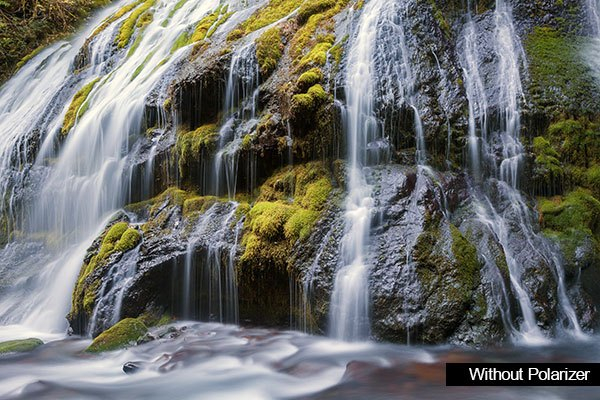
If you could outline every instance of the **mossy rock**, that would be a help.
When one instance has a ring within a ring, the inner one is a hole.
[[[540,221],[545,235],[559,244],[565,258],[565,270],[568,276],[576,277],[580,269],[593,268],[600,269],[600,201],[593,196],[588,190],[578,189],[563,197],[557,196],[550,198],[539,198]]]
[[[102,276],[98,272],[107,266],[113,255],[117,257],[135,248],[141,242],[142,237],[139,231],[135,227],[130,227],[128,223],[123,221],[119,221],[110,226],[103,234],[100,242],[96,241],[98,247],[91,251],[88,255],[81,269],[78,280],[74,289],[72,300],[72,307],[68,317],[74,330],[78,333],[84,333],[88,321],[92,314],[97,298],[97,293],[101,286]]]
[[[93,353],[97,353],[121,349],[135,344],[139,338],[146,334],[148,330],[145,324],[140,319],[130,318],[122,320],[112,327],[105,331],[95,338],[91,345],[86,350],[86,352]]]
[[[264,32],[256,41],[256,54],[261,74],[264,78],[269,76],[275,69],[283,54],[284,47],[282,42],[281,31],[277,26]]]
[[[530,65],[531,85],[530,90],[531,98],[540,111],[551,116],[556,116],[565,110],[576,114],[583,115],[600,111],[600,99],[598,95],[598,86],[589,67],[583,59],[581,55],[589,39],[583,37],[565,34],[548,27],[535,27],[524,42]]]
[[[28,352],[44,344],[44,342],[39,339],[35,338],[28,338],[30,339],[14,340],[10,341],[0,342],[0,355],[10,353],[19,353]]]

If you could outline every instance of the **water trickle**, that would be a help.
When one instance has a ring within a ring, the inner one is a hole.
[[[259,70],[254,43],[250,42],[234,52],[232,56],[227,83],[224,108],[227,114],[226,121],[220,131],[218,149],[215,156],[215,195],[227,194],[231,200],[235,197],[237,185],[239,151],[242,145],[243,137],[252,132],[257,125],[256,114],[259,92]]]
[[[187,319],[201,319],[220,322],[237,323],[239,318],[237,287],[235,276],[235,258],[238,248],[238,242],[244,220],[237,221],[236,214],[238,203],[232,202],[225,203],[217,202],[201,215],[190,235],[184,265],[183,296],[183,303],[182,316]]]
[[[125,294],[137,271],[137,263],[139,256],[139,246],[124,255],[122,259],[111,267],[107,275],[108,278],[103,281],[99,292],[98,299],[90,320],[90,325],[87,331],[92,335],[96,335],[109,328],[121,319],[122,302]]]

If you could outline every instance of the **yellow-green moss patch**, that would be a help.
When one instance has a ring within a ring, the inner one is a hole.
[[[126,47],[134,33],[138,22],[141,18],[154,4],[156,0],[146,0],[127,17],[120,29],[118,34],[115,40],[118,48],[122,48]],[[146,21],[142,20],[141,27],[145,26],[148,22],[146,16]]]
[[[256,41],[256,53],[261,73],[263,76],[267,76],[271,74],[277,65],[283,53],[283,46],[281,36],[281,31],[277,26],[264,32]]]
[[[128,318],[122,320],[112,327],[99,335],[85,351],[91,353],[96,353],[121,349],[135,344],[138,339],[145,335],[148,330],[144,323],[140,319]]]
[[[0,354],[15,353],[19,353],[28,352],[42,345],[44,343],[40,339],[34,338],[28,338],[30,339],[15,340],[0,342]]]
[[[99,80],[99,77],[87,84],[78,91],[73,98],[65,116],[65,117],[61,131],[61,136],[66,136],[75,124],[76,120],[82,116],[87,111],[89,103],[87,101],[89,95]]]

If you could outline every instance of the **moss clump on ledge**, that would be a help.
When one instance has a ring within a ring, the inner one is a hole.
[[[301,92],[305,92],[311,87],[319,83],[323,80],[323,74],[320,68],[313,68],[301,74],[296,83],[297,88]]]
[[[335,0],[315,0],[311,1],[305,1],[301,6],[298,12],[297,19],[300,24],[305,24],[311,16],[316,14],[320,14],[332,8],[336,5],[337,1]]]
[[[14,340],[10,341],[0,342],[0,355],[4,354],[13,353],[19,353],[28,352],[44,344],[40,339],[34,338],[28,338],[30,339]]]
[[[154,4],[156,0],[147,0],[133,11],[125,21],[121,27],[119,33],[115,39],[118,48],[122,48],[126,47],[134,33],[137,26],[138,27],[143,27],[149,23],[147,18],[145,19],[141,19],[142,15],[146,13]],[[143,22],[138,26],[138,20]]]
[[[115,350],[124,348],[134,344],[141,337],[146,334],[148,330],[145,324],[140,319],[128,318],[122,320],[112,327],[105,331],[95,338],[91,345],[85,351],[91,353],[96,353]]]
[[[189,43],[193,43],[202,41],[211,37],[219,26],[226,22],[230,17],[234,13],[227,13],[228,7],[221,5],[216,9],[205,17],[197,24],[195,29],[190,38]]]
[[[176,149],[178,157],[178,163],[180,174],[184,177],[188,175],[191,166],[195,163],[200,162],[203,157],[211,153],[214,149],[219,136],[219,132],[215,124],[210,124],[201,126],[193,131],[185,131],[178,134]]]
[[[77,119],[83,115],[87,110],[89,104],[87,100],[91,92],[100,79],[98,78],[87,84],[78,91],[73,98],[65,116],[62,128],[61,129],[61,135],[66,136],[74,126]]]
[[[271,0],[266,6],[259,9],[247,19],[236,27],[228,36],[227,40],[236,40],[250,33],[267,26],[289,15],[298,7],[299,3],[297,0]]]
[[[256,41],[256,53],[258,62],[262,76],[265,77],[269,76],[275,69],[283,53],[283,46],[281,36],[281,31],[277,26],[264,32]]]
[[[328,172],[321,163],[316,162],[284,169],[273,176],[262,185],[257,200],[248,213],[245,225],[245,234],[241,243],[246,247],[240,260],[242,264],[254,267],[274,267],[282,270],[286,268],[289,256],[293,245],[299,240],[304,240],[309,237],[316,222],[320,216],[333,189]]]
[[[294,95],[292,98],[292,110],[293,114],[310,114],[314,112],[325,103],[329,101],[329,95],[319,83],[310,87],[307,93]]]

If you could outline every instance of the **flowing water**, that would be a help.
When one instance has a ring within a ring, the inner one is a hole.
[[[72,339],[51,342],[26,355],[15,355],[0,359],[0,396],[4,399],[105,399],[109,398],[182,399],[329,399],[333,398],[354,399],[449,399],[472,400],[485,398],[494,400],[519,399],[585,400],[597,398],[597,389],[592,387],[495,387],[465,388],[445,386],[445,362],[592,362],[600,357],[598,339],[583,345],[565,341],[547,347],[486,350],[469,350],[449,346],[424,348],[370,343],[348,343],[291,332],[250,329],[214,324],[180,323],[174,329],[160,328],[153,331],[154,336],[164,338],[119,352],[106,353],[100,356],[82,356],[81,352],[90,340]]]
[[[376,222],[376,192],[367,177],[371,167],[391,159],[380,108],[394,105],[411,110],[417,175],[406,209],[405,255],[401,278],[410,287],[401,311],[409,342],[422,298],[411,253],[424,226],[423,198],[430,186],[438,187],[436,174],[429,168],[415,71],[403,19],[410,0],[370,0],[352,14],[354,29],[348,42],[342,117],[347,146],[347,187],[341,255],[335,276],[329,313],[331,340],[292,332],[259,330],[214,324],[181,323],[171,329],[157,328],[151,333],[157,340],[130,349],[93,356],[83,353],[90,340],[65,337],[71,294],[88,247],[120,208],[132,201],[135,185],[142,185],[138,197],[147,198],[154,192],[152,171],[162,138],[169,132],[168,121],[179,119],[162,108],[175,69],[194,46],[174,46],[202,17],[226,3],[215,0],[190,0],[183,2],[160,0],[153,5],[154,19],[122,49],[115,51],[114,38],[125,15],[98,32],[100,22],[129,1],[121,1],[95,16],[82,33],[44,49],[0,89],[0,210],[18,234],[0,253],[0,341],[35,336],[48,342],[30,354],[0,356],[0,398],[198,398],[311,398],[351,397],[410,398],[589,398],[596,392],[582,388],[470,390],[444,387],[445,361],[596,361],[600,356],[597,340],[586,343],[548,342],[549,332],[541,328],[536,314],[536,304],[524,281],[525,271],[537,264],[550,269],[556,282],[558,305],[557,336],[583,337],[567,291],[559,252],[536,231],[535,214],[518,189],[524,154],[520,133],[521,78],[527,66],[508,3],[496,1],[492,37],[484,40],[494,46],[495,69],[491,75],[481,70],[480,33],[470,13],[462,30],[460,57],[468,103],[468,163],[472,178],[473,210],[484,234],[477,250],[494,285],[492,302],[500,309],[506,330],[515,343],[539,344],[545,347],[511,347],[479,352],[449,347],[410,347],[361,342],[370,337],[370,229]],[[257,128],[260,78],[254,40],[272,24],[248,36],[232,53],[225,84],[222,125],[203,194],[228,197],[205,210],[191,230],[182,268],[181,311],[185,318],[235,323],[239,320],[235,265],[243,220],[237,220],[238,163],[245,136]],[[140,248],[135,248],[114,265],[102,285],[89,330],[96,333],[120,320],[123,297],[136,274]],[[290,324],[310,331],[311,283],[334,233],[335,225],[325,237],[298,289],[301,320]],[[264,2],[229,3],[233,15],[214,34],[223,37]],[[72,97],[86,85],[94,85],[71,130],[61,130]],[[510,286],[502,284],[498,263],[485,243],[488,238],[500,244],[506,257]],[[135,172],[143,146],[138,140],[151,127],[154,131],[140,183]],[[148,97],[156,95],[157,126],[144,126]],[[599,33],[598,1],[589,0],[590,21]],[[255,188],[254,168],[249,167],[248,192]],[[443,196],[436,196],[445,218],[450,219]],[[288,127],[289,163],[292,159],[293,138]],[[511,296],[518,301],[517,317],[511,314]],[[441,76],[440,59],[433,53]]]
[[[582,332],[564,285],[564,273],[558,253],[545,239],[535,232],[533,226],[535,217],[520,193],[518,178],[524,156],[523,147],[520,141],[520,103],[524,97],[521,81],[521,71],[526,70],[525,55],[514,29],[510,7],[503,1],[497,0],[494,16],[494,48],[497,59],[496,72],[486,88],[479,71],[480,59],[477,47],[477,34],[470,12],[463,33],[463,71],[469,104],[469,165],[477,182],[484,170],[489,171],[484,185],[473,189],[477,196],[475,208],[480,221],[486,226],[503,248],[510,275],[510,282],[513,293],[518,301],[522,319],[520,327],[506,326],[508,332],[512,332],[513,338],[528,343],[543,343],[548,339],[539,328],[531,297],[523,283],[524,263],[515,249],[515,241],[508,237],[516,232],[530,252],[545,263],[546,268],[551,268],[556,280],[562,324],[567,331],[581,338]],[[489,94],[495,90],[495,123],[492,129],[488,126]],[[505,324],[509,320],[506,316],[509,311],[503,310]],[[494,195],[488,195],[492,187]],[[503,299],[499,303],[508,304]]]

